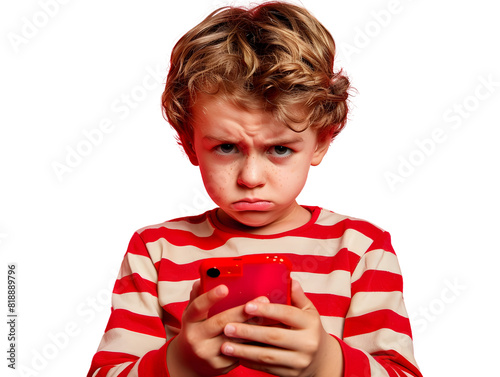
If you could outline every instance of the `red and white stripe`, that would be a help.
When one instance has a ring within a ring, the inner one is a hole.
[[[325,330],[340,341],[345,361],[345,376],[421,376],[414,358],[410,325],[402,294],[403,282],[397,258],[391,245],[389,233],[365,221],[344,216],[316,207],[307,207],[313,215],[309,223],[296,229],[276,235],[252,235],[227,229],[217,221],[214,210],[198,216],[177,219],[141,229],[133,235],[113,291],[111,316],[87,377],[138,376],[168,376],[166,361],[167,342],[179,332],[183,311],[186,307],[193,282],[199,278],[198,267],[204,258],[270,253],[286,255],[293,264],[292,277],[300,282],[306,294],[319,311]],[[238,367],[226,376],[264,376],[268,374]]]

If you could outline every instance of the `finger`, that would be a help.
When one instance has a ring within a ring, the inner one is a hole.
[[[199,290],[199,286],[195,283],[191,292],[192,301],[189,304],[183,314],[183,321],[190,322],[198,322],[206,319],[208,314],[209,309],[217,302],[221,300],[228,295],[228,288],[224,285],[220,285],[214,288],[209,291],[198,296]]]
[[[229,357],[220,353],[220,349],[222,342],[217,343],[213,338],[205,342],[199,341],[193,344],[187,342],[187,338],[180,335],[173,339],[167,353],[167,361],[169,365],[169,369],[179,371],[172,374],[179,375],[183,375],[186,369],[194,368],[200,371],[209,370],[219,372],[215,375],[221,375],[227,373],[238,365],[239,361],[235,358]]]
[[[264,296],[262,296],[255,298],[256,299],[249,301],[251,302],[255,301],[256,302],[266,303],[270,303],[270,301],[268,297]]]
[[[302,310],[307,310],[312,309],[316,310],[312,302],[308,299],[303,290],[299,282],[295,280],[292,280],[291,289],[291,301],[293,306],[297,307]]]
[[[229,323],[243,323],[247,321],[252,317],[244,311],[244,307],[245,306],[242,305],[229,309],[212,316],[206,320],[206,327],[207,335],[214,337],[223,334],[223,330],[225,326]]]
[[[307,325],[308,316],[306,312],[299,308],[294,306],[270,303],[262,303],[254,301],[246,304],[244,308],[246,314],[255,317],[261,317],[267,320],[268,323],[278,322],[293,328],[305,328]]]
[[[280,348],[293,349],[292,345],[297,343],[296,338],[296,333],[290,330],[281,327],[267,326],[261,326],[249,324],[237,324],[229,323],[224,328],[224,334],[227,338],[238,339],[239,343],[249,342],[269,345]]]
[[[252,369],[255,369],[276,375],[288,375],[291,370],[297,370],[302,369],[305,364],[309,362],[307,358],[296,354],[296,352],[272,347],[265,347],[249,344],[236,344],[231,342],[227,342],[222,345],[221,350],[224,355],[240,359],[240,364]]]
[[[279,304],[267,304],[263,301],[259,300],[253,300],[245,305],[245,312],[249,315],[257,317],[261,317],[276,321],[295,328],[303,328],[307,327],[308,316],[301,315],[297,310],[298,308],[301,312],[310,313],[318,313],[314,305],[305,294],[299,282],[295,280],[292,280],[291,289],[291,296],[292,306]]]
[[[215,321],[222,324],[223,328],[227,323],[232,322],[244,322],[250,319],[252,317],[246,313],[245,313],[244,309],[244,304],[224,311],[212,316],[208,321]],[[266,297],[258,297],[250,302],[256,302],[269,303],[269,299]]]
[[[200,280],[196,280],[193,284],[192,288],[190,292],[190,302],[192,301],[202,293],[201,290],[201,284]]]

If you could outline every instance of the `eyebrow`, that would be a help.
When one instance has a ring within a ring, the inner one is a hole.
[[[232,137],[226,136],[217,136],[207,135],[202,138],[203,141],[215,142],[219,143],[236,144],[237,144],[237,141],[231,136]]]
[[[279,137],[272,139],[265,140],[265,145],[285,145],[294,144],[298,143],[303,142],[303,138],[299,135],[293,137],[285,137],[281,138]],[[237,144],[240,142],[232,136],[228,136],[206,135],[202,139],[207,141],[211,141],[224,143],[231,144]]]
[[[298,143],[303,142],[303,138],[298,135],[294,137],[286,137],[282,138],[270,139],[268,142],[266,139],[266,144],[273,145],[285,145],[294,144]]]

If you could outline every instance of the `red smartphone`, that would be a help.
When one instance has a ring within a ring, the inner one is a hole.
[[[290,304],[291,279],[290,281],[291,263],[285,256],[269,254],[259,254],[238,257],[216,258],[210,258],[203,261],[200,266],[201,289],[205,292],[221,284],[227,285],[229,291],[228,296],[217,303],[210,309],[209,316],[236,306],[242,305],[260,296],[266,296],[273,303]]]

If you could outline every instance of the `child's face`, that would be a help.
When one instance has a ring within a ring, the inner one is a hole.
[[[309,167],[320,163],[328,148],[330,140],[319,141],[315,130],[309,128],[299,134],[278,121],[269,113],[261,111],[248,111],[218,97],[200,94],[193,110],[194,141],[193,146],[195,155],[190,158],[194,164],[199,165],[205,187],[212,200],[220,207],[218,218],[227,225],[261,233],[272,233],[292,229],[303,224],[309,220],[309,213],[297,204],[296,198],[301,191],[306,181]]]

